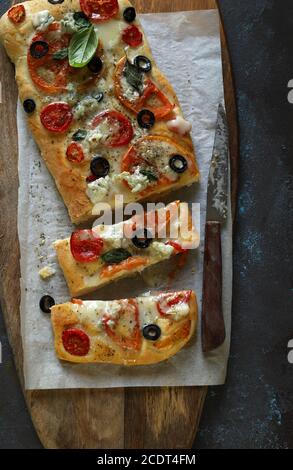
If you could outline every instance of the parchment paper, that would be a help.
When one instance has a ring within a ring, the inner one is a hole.
[[[20,180],[18,218],[21,253],[21,322],[24,355],[24,368],[26,389],[93,388],[149,386],[221,385],[225,380],[230,341],[232,270],[231,210],[223,235],[223,268],[224,276],[223,299],[227,338],[223,346],[206,356],[202,355],[200,334],[201,326],[199,321],[198,331],[191,344],[173,358],[159,365],[129,368],[109,365],[72,365],[59,362],[55,355],[49,314],[43,314],[39,308],[39,299],[46,293],[51,294],[58,304],[69,300],[69,294],[62,274],[58,267],[52,243],[56,239],[68,236],[73,228],[68,218],[66,209],[41,158],[26,124],[22,109],[19,104],[17,113],[19,146],[19,170]],[[187,264],[171,284],[170,288],[179,289],[194,288],[197,294],[200,311],[201,309],[203,239],[205,217],[207,179],[213,144],[218,104],[223,95],[222,71],[218,14],[216,10],[173,13],[151,14],[140,16],[159,65],[175,88],[187,119],[193,123],[193,136],[201,173],[201,183],[172,194],[168,200],[179,199],[201,203],[201,248],[196,252],[190,252]],[[95,297],[99,299],[125,298],[166,287],[166,274],[163,278],[161,274],[170,272],[176,261],[174,257],[169,263],[154,268],[159,277],[152,272],[135,279],[127,279],[96,292]],[[56,269],[56,275],[47,281],[40,280],[38,270],[48,264]]]

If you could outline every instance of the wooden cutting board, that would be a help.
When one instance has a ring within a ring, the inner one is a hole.
[[[161,388],[92,390],[93,389],[38,391],[24,391],[27,405],[40,440],[46,448],[92,448],[99,449],[124,448],[155,449],[190,448],[195,437],[208,387],[166,387]],[[10,343],[12,347],[20,380],[23,387],[23,355],[20,330],[19,305],[20,301],[20,285],[19,248],[17,232],[17,216],[18,182],[17,166],[18,150],[16,119],[17,88],[14,79],[14,70],[1,47],[0,54],[0,75],[2,87],[2,104],[0,104],[0,116],[2,128],[0,143],[0,196],[1,202],[0,225],[0,297]],[[236,115],[232,80],[227,47],[224,34],[222,29],[223,66],[227,112],[229,123],[231,140],[232,194],[233,214],[235,214],[238,149]],[[149,12],[191,10],[216,8],[216,2],[212,0],[133,0],[138,12]],[[0,7],[0,14],[18,1],[4,0]]]

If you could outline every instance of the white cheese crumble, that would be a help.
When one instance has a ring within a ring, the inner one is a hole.
[[[40,277],[44,280],[49,278],[55,275],[56,271],[55,269],[49,266],[45,266],[47,267],[42,268],[39,272]]]
[[[74,19],[73,13],[71,12],[67,12],[69,13],[66,13],[60,23],[61,23],[61,32],[64,33],[72,34],[78,31],[80,28],[77,24]]]
[[[150,256],[161,259],[166,259],[170,257],[173,253],[174,252],[174,248],[170,245],[166,245],[165,243],[156,241],[153,241],[148,249]]]
[[[137,90],[135,90],[135,88],[129,85],[125,76],[122,76],[120,81],[122,88],[123,92],[123,96],[129,101],[131,102],[137,100],[139,97],[140,96]]]
[[[123,180],[127,182],[129,184],[132,193],[138,193],[142,191],[147,188],[147,187],[150,183],[148,177],[140,173],[140,169],[141,168],[137,167],[134,173],[124,172],[120,173],[122,174],[116,176],[115,179],[119,181]]]
[[[54,22],[54,18],[50,13],[48,10],[43,10],[33,15],[32,21],[34,28],[35,28],[39,31],[45,31],[48,27],[50,24]]]
[[[74,110],[74,115],[76,120],[80,119],[90,112],[94,112],[99,109],[99,105],[98,101],[94,98],[90,96],[88,96],[83,99],[83,100],[79,102]]]
[[[105,198],[108,193],[111,186],[111,179],[108,175],[104,178],[100,178],[88,184],[87,193],[88,196],[93,204],[100,202]]]

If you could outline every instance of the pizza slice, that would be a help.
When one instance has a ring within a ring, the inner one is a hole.
[[[148,213],[139,214],[126,221],[113,225],[99,225],[90,230],[77,230],[72,234],[70,239],[59,240],[54,243],[54,247],[57,253],[58,261],[63,272],[72,296],[80,296],[92,292],[110,282],[139,273],[148,267],[163,261],[179,253],[183,253],[190,249],[196,249],[199,244],[199,235],[192,223],[191,215],[187,204],[176,201],[167,206]]]
[[[33,0],[13,6],[0,20],[0,39],[15,66],[20,99],[27,114],[28,123],[48,168],[67,207],[72,221],[78,223],[89,221],[96,212],[96,204],[107,202],[113,207],[115,194],[123,194],[125,203],[150,198],[198,181],[199,175],[190,134],[191,125],[184,119],[178,100],[171,86],[159,70],[152,55],[146,38],[134,9],[127,0]]]
[[[185,346],[194,333],[197,325],[197,305],[195,293],[191,291],[179,291],[181,292],[163,293],[153,296],[145,296],[134,299],[107,301],[83,301],[73,299],[71,303],[57,305],[51,308],[51,318],[55,339],[55,347],[58,358],[66,361],[78,363],[107,363],[131,366],[157,363],[167,359],[174,355]]]

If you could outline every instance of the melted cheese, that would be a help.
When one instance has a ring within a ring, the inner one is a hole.
[[[81,304],[71,304],[71,310],[78,315],[80,323],[89,322],[101,331],[104,329],[103,318],[105,317],[110,320],[106,323],[114,328],[115,322],[119,317],[124,301],[115,301],[85,301]],[[158,296],[147,295],[136,298],[139,312],[139,321],[140,327],[149,324],[157,324],[162,322],[157,308]],[[174,321],[179,321],[188,316],[190,312],[190,308],[188,302],[183,302],[171,307],[166,313],[171,316]]]

